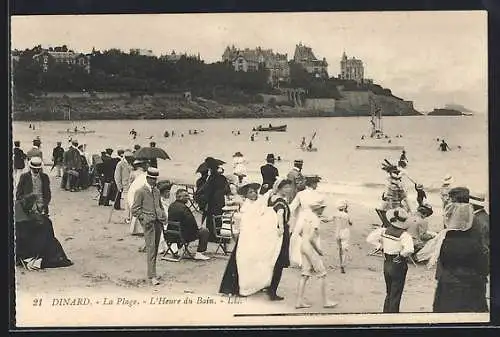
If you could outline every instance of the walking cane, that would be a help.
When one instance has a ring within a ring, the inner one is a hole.
[[[108,220],[107,224],[108,222],[108,225],[111,221],[112,216],[114,209],[114,205],[117,201],[119,196],[121,196],[118,190],[116,193],[116,194],[114,202],[113,207],[112,206],[110,212]]]

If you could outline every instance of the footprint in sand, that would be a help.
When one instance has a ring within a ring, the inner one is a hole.
[[[73,237],[68,237],[64,239],[64,241],[68,241],[74,239]]]

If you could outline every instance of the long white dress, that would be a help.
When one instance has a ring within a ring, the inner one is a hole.
[[[233,160],[233,173],[238,176],[239,175],[247,175],[247,170],[245,165],[246,161],[244,157],[234,157]]]
[[[270,193],[268,192],[253,203],[246,203],[241,214],[240,230],[236,255],[236,261],[238,270],[239,286],[240,295],[245,296],[251,295],[269,286],[271,281],[274,266],[281,250],[282,239],[278,233],[277,226],[278,220],[276,212],[270,207],[266,206]]]

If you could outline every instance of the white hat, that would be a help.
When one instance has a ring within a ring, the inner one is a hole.
[[[474,193],[469,195],[469,202],[470,204],[482,207],[485,207],[486,203],[486,195],[483,193]]]
[[[443,184],[451,184],[453,180],[453,177],[449,174],[447,174],[443,179]]]
[[[146,177],[156,179],[158,179],[159,175],[159,171],[158,169],[153,167],[149,167],[147,170],[147,174]]]
[[[394,227],[406,230],[407,229],[409,228],[409,224],[406,221],[408,217],[408,213],[402,208],[398,207],[400,208],[391,209],[386,212],[386,216],[388,220]]]
[[[339,202],[338,200],[336,207],[338,210],[342,210],[348,207],[348,203],[347,200],[340,200]]]
[[[133,165],[141,164],[147,162],[147,160],[140,159],[136,159],[133,163]]]
[[[323,199],[318,197],[318,198],[311,202],[310,204],[310,208],[313,210],[319,209],[321,208],[325,208],[326,206],[326,205]]]
[[[29,162],[29,167],[35,169],[41,169],[43,164],[42,159],[39,157],[32,157]]]
[[[123,155],[125,157],[133,157],[133,153],[129,150],[126,150]]]

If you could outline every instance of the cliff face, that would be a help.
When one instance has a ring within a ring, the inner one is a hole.
[[[379,95],[373,93],[369,91],[351,91],[343,90],[339,86],[339,91],[343,98],[336,101],[336,110],[340,112],[346,112],[355,115],[370,115],[370,98],[372,98],[377,106],[381,108],[383,116],[402,116],[421,115],[421,113],[414,109],[412,102],[399,99],[393,96]]]

